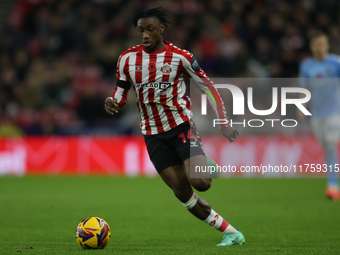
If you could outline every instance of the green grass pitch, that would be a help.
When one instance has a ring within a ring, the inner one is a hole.
[[[210,203],[214,209],[233,225],[241,230],[246,238],[246,246],[216,247],[215,245],[221,241],[222,235],[216,230],[192,216],[180,203],[160,178],[87,177],[0,177],[0,254],[161,254],[319,254],[340,254],[340,202],[327,201],[324,196],[325,179],[214,179],[211,190],[198,194]],[[82,250],[75,240],[76,225],[84,218],[89,216],[97,216],[106,220],[110,226],[112,233],[111,241],[104,250]]]

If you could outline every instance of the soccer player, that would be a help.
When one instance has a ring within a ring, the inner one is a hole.
[[[123,52],[119,58],[117,66],[117,83],[112,96],[107,98],[105,102],[106,111],[111,114],[115,114],[126,102],[128,91],[132,85],[136,94],[138,107],[141,119],[140,126],[150,158],[156,169],[165,183],[172,189],[175,195],[192,214],[223,233],[223,239],[219,246],[236,245],[245,244],[244,235],[236,229],[211,208],[209,204],[195,193],[192,187],[199,191],[207,191],[211,185],[211,176],[202,176],[202,178],[190,178],[190,165],[207,166],[207,160],[201,146],[200,138],[191,119],[190,101],[189,97],[185,96],[186,87],[184,76],[194,79],[200,89],[206,92],[210,102],[219,119],[227,119],[226,113],[223,102],[213,84],[199,65],[191,53],[175,46],[171,43],[163,40],[163,32],[169,22],[165,18],[165,12],[158,8],[145,11],[139,12],[133,20],[133,24],[137,28],[142,44],[133,47]],[[239,132],[226,124],[221,126],[221,132],[230,142],[234,141]]]
[[[328,167],[328,178],[326,192],[326,196],[331,199],[335,200],[339,200],[339,185],[337,175],[339,164],[337,148],[340,136],[340,85],[339,81],[340,75],[340,56],[328,53],[329,49],[329,45],[327,35],[321,32],[317,32],[311,37],[310,46],[312,56],[303,61],[300,66],[301,85],[307,87],[311,92],[311,123],[313,131],[318,140],[323,147]],[[299,110],[298,114],[301,118],[305,116]],[[310,79],[303,79],[305,78],[312,78]]]

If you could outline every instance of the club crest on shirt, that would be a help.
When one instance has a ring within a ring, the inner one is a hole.
[[[169,73],[173,70],[172,69],[168,63],[166,63],[159,69],[161,70],[163,74],[171,74]]]
[[[136,65],[136,72],[142,72],[142,65]]]

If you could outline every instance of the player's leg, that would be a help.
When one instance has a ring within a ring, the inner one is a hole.
[[[226,234],[221,245],[235,245],[244,243],[244,238],[242,234],[235,229],[213,210],[207,202],[197,196],[194,192],[190,184],[182,163],[189,159],[191,155],[190,150],[190,126],[188,123],[184,123],[170,131],[157,135],[144,136],[150,158],[158,172],[164,181],[173,191],[175,195],[190,212],[198,218]],[[210,186],[211,179],[203,178],[202,182],[195,186],[201,185],[201,190],[209,188]],[[205,155],[200,148],[195,146],[194,154],[201,155]]]
[[[183,206],[191,212],[195,216],[209,225],[225,234],[223,240],[218,246],[237,245],[244,244],[245,240],[244,236],[217,213],[216,213],[206,201],[198,196],[192,189],[182,165],[178,165],[169,167],[162,171],[161,171],[160,175],[165,183],[172,189],[176,197],[182,202]]]
[[[160,175],[163,180],[173,191],[175,195],[190,212],[199,219],[204,220],[209,216],[211,209],[210,205],[196,194],[194,192],[189,182],[183,169],[183,165],[172,166],[167,168],[160,173]]]
[[[338,175],[338,169],[336,169],[337,165],[339,168],[338,151],[338,144],[340,136],[340,116],[336,115],[327,118],[326,120],[324,132],[325,134],[325,143],[324,147],[326,159],[326,162],[329,168],[327,185],[328,187],[326,191],[326,195],[330,198],[335,199],[333,200],[338,200],[340,196],[339,188]]]
[[[218,166],[216,162],[213,159],[206,156],[205,157],[205,162],[204,166],[208,166],[209,168],[209,173],[208,178],[213,178],[215,179],[219,177],[220,173],[219,169],[218,171]],[[202,151],[204,151],[203,149],[203,145],[201,139],[201,137],[194,122],[191,120],[189,121],[190,127],[190,143],[192,142],[198,144]],[[195,155],[195,149],[194,147],[192,148],[191,146],[190,151],[191,157]],[[203,157],[200,161],[204,161]],[[190,173],[195,173],[195,171],[194,171]]]
[[[332,199],[338,199],[339,195],[338,182],[337,178],[337,174],[334,170],[334,166],[338,163],[337,152],[337,145],[340,127],[336,128],[337,124],[337,119],[327,118],[329,119],[314,119],[311,121],[312,127],[314,134],[319,142],[323,148],[326,160],[325,164],[326,163],[328,167],[327,176],[327,183],[326,196]]]
[[[184,161],[184,165],[189,182],[196,190],[201,191],[205,191],[209,189],[211,185],[212,178],[218,178],[220,173],[217,165],[215,161],[208,157],[204,155],[196,155],[191,157]]]
[[[190,184],[197,190],[202,192],[208,190],[211,186],[212,179],[210,174],[209,171],[201,172],[196,171],[198,170],[207,169],[207,165],[206,156],[204,155],[197,155],[189,158],[185,160],[183,164],[186,175],[187,178]]]
[[[205,191],[210,188],[211,182],[211,177],[217,178],[219,174],[217,168],[217,164],[213,160],[206,157],[203,151],[203,145],[201,141],[201,138],[194,123],[191,120],[190,125],[190,129],[188,132],[188,139],[190,139],[190,143],[189,156],[188,156],[186,148],[183,146],[179,146],[180,149],[178,151],[183,163],[184,170],[188,179],[190,184],[196,189],[200,191]],[[222,242],[218,246],[236,245],[245,244],[245,239],[242,233],[240,232],[227,222],[217,213],[210,206],[210,212],[207,217],[203,221],[212,226],[220,231],[224,234]],[[215,168],[215,176],[209,172],[213,169],[207,167],[207,166]],[[206,171],[201,172],[195,170],[201,169],[206,169]],[[206,204],[207,203],[202,199]],[[201,199],[200,197],[197,199]]]
[[[171,144],[174,148],[181,159],[184,165],[189,182],[196,190],[201,191],[205,191],[209,189],[211,185],[212,178],[217,178],[219,175],[216,162],[206,156],[203,150],[203,143],[202,145],[200,134],[199,134],[193,121],[190,121],[181,126],[178,136],[171,140]]]
[[[164,181],[173,191],[176,197],[183,203],[194,203],[192,206],[188,205],[188,209],[192,209],[197,202],[197,206],[191,212],[200,219],[206,219],[210,212],[211,208],[203,199],[191,199],[194,193],[183,168],[183,162],[176,150],[170,145],[180,145],[180,147],[186,147],[187,154],[186,157],[190,158],[189,147],[190,145],[177,134],[182,134],[183,130],[187,130],[185,127],[181,126],[173,130],[163,134],[158,135],[144,136],[150,158],[156,169]],[[206,189],[210,186],[210,180],[206,180],[206,183],[201,183],[201,190]],[[172,144],[167,141],[176,141]]]

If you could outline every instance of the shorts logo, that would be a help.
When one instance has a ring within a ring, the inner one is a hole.
[[[165,63],[163,67],[161,67],[161,69],[159,70],[161,70],[163,74],[169,75],[172,70],[172,69],[168,63],[166,63],[166,65]]]
[[[197,142],[195,141],[191,141],[190,143],[190,147],[198,147]]]
[[[190,147],[198,147],[199,145],[197,144],[198,140],[194,134],[192,133],[190,129],[189,129],[186,137],[183,132],[178,135],[179,138],[181,138],[183,143],[187,143],[187,139],[188,139],[190,143]]]

